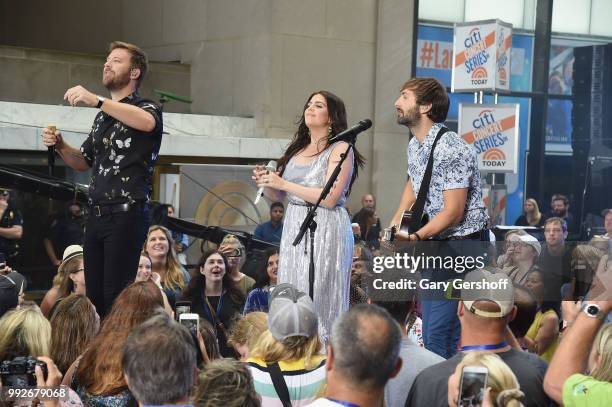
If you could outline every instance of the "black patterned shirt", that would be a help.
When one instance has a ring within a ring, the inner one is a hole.
[[[142,99],[136,92],[118,101],[122,103],[128,103],[141,108],[151,114],[155,120],[155,128],[150,132],[139,131],[129,127],[101,110],[97,115],[94,121],[91,132],[82,145],[80,150],[85,160],[92,169],[92,174],[89,190],[89,204],[99,205],[112,204],[130,202],[148,202],[151,196],[153,172],[161,144],[163,126],[162,121],[162,112],[159,106],[150,100]]]
[[[488,222],[488,218],[482,197],[480,172],[478,168],[476,151],[453,131],[447,131],[440,139],[435,148],[433,169],[430,185],[425,204],[425,210],[430,220],[443,210],[444,204],[443,191],[447,190],[469,188],[463,217],[460,223],[445,230],[436,237],[445,238],[452,236],[465,236],[486,228]],[[415,196],[417,195],[425,172],[432,145],[440,128],[444,125],[435,122],[422,144],[414,136],[409,142],[407,151],[408,161],[408,175],[411,179]]]

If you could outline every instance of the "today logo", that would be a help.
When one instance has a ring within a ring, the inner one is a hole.
[[[480,66],[473,71],[471,77],[471,81],[473,85],[479,85],[486,84],[488,80],[488,75],[487,71],[484,67]]]

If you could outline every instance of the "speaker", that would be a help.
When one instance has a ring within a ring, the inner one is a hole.
[[[588,213],[598,213],[604,208],[610,206],[609,196],[604,185],[612,185],[610,166],[612,154],[612,44],[574,48],[573,82],[572,97],[573,106],[572,111],[572,147],[573,151],[572,162],[574,191],[572,196],[583,198],[572,202],[577,219],[584,219]]]

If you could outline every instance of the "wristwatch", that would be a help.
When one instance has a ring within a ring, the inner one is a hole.
[[[96,108],[101,108],[106,99],[107,98],[105,98],[101,96],[97,96],[98,102]]]
[[[597,318],[601,320],[605,319],[606,315],[600,307],[599,305],[590,303],[584,303],[582,306],[582,311],[588,316],[592,318]]]

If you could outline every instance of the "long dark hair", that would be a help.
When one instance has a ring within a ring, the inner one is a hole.
[[[346,111],[344,103],[339,97],[328,91],[322,90],[312,93],[307,99],[300,118],[296,123],[298,128],[291,142],[287,148],[284,154],[278,161],[278,169],[281,175],[282,175],[290,158],[306,147],[310,142],[310,135],[308,127],[306,126],[304,113],[307,108],[309,103],[313,96],[319,94],[325,98],[327,105],[328,114],[331,121],[332,130],[330,136],[331,137],[347,129],[347,124]],[[353,184],[358,175],[358,169],[364,166],[366,160],[355,147],[354,154],[353,171],[347,195],[349,195]],[[329,139],[324,139],[325,145],[321,152],[329,146]]]
[[[372,226],[376,224],[375,217],[374,219],[375,211],[370,208],[363,208],[358,211],[353,218],[353,222],[355,222],[359,224],[361,232],[361,237],[363,241],[367,240],[369,232]]]
[[[219,254],[223,260],[225,267],[225,273],[222,279],[222,287],[228,294],[233,301],[238,304],[244,303],[245,299],[241,292],[236,288],[235,284],[230,275],[230,270],[227,258],[224,254],[217,250],[210,250],[203,253],[198,263],[198,267],[192,275],[189,283],[183,292],[183,299],[192,302],[192,304],[198,304],[202,301],[206,286],[206,279],[201,270],[210,256],[214,254]]]
[[[274,255],[279,253],[279,248],[270,248],[265,251],[263,255],[263,260],[258,268],[256,272],[256,281],[253,288],[263,288],[270,285],[270,279],[267,270],[269,258]]]

